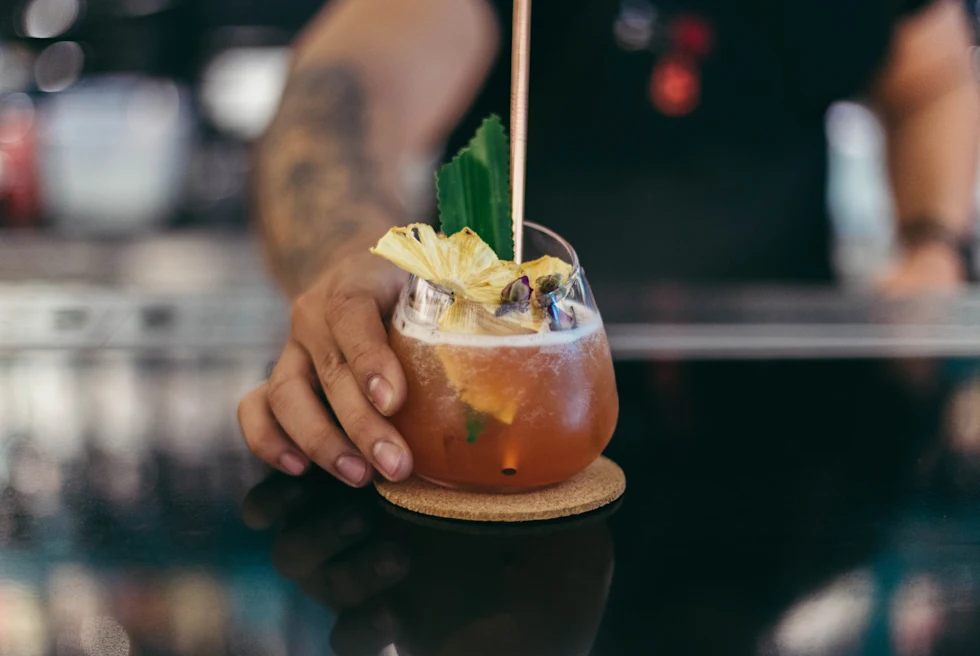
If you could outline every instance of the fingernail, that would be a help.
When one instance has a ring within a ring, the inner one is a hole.
[[[280,457],[279,462],[282,469],[287,473],[294,476],[297,476],[303,473],[307,469],[307,464],[305,460],[297,455],[287,452]]]
[[[344,479],[350,484],[355,486],[360,485],[364,478],[367,471],[367,463],[360,457],[345,454],[339,457],[336,463],[337,470]]]
[[[393,391],[391,386],[381,375],[376,375],[369,380],[368,387],[369,395],[373,403],[381,413],[386,414],[392,402]]]
[[[404,457],[404,452],[401,448],[390,442],[384,441],[379,441],[374,445],[373,452],[376,460],[383,473],[390,479],[398,478]]]

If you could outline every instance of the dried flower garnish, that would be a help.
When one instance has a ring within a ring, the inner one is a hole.
[[[522,276],[509,284],[501,291],[501,303],[495,312],[495,316],[501,317],[513,312],[526,312],[529,307],[529,302],[533,290],[530,286],[528,276]]]
[[[502,302],[507,303],[518,303],[529,300],[531,296],[532,290],[527,276],[522,276],[509,284],[502,290],[501,295]]]
[[[527,312],[530,306],[529,300],[524,302],[510,303],[503,303],[498,306],[494,313],[494,316],[500,318],[515,312],[520,313]]]
[[[564,277],[561,273],[555,273],[550,275],[539,277],[536,281],[536,288],[539,295],[545,295],[553,293],[560,288]]]
[[[464,228],[450,237],[436,233],[430,225],[414,224],[404,227],[392,228],[371,251],[412,274],[451,291],[454,302],[443,311],[439,321],[440,329],[447,332],[500,335],[541,332],[554,323],[549,314],[549,306],[566,293],[568,289],[562,287],[574,271],[572,266],[555,257],[546,255],[522,265],[499,259],[490,247],[469,228]],[[536,289],[530,285],[534,280]]]
[[[561,274],[564,280],[568,280],[572,276],[573,270],[573,266],[558,258],[553,256],[545,255],[535,260],[523,263],[520,267],[520,272],[518,275],[527,275],[531,281],[536,281],[540,278],[554,274]]]
[[[576,324],[576,320],[573,315],[563,311],[557,303],[553,303],[547,308],[549,316],[552,330],[558,331],[575,329]]]

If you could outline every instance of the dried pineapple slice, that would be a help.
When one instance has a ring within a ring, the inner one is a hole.
[[[487,357],[479,348],[475,350],[457,346],[439,345],[436,349],[437,357],[442,365],[448,381],[457,393],[460,400],[475,411],[492,416],[503,423],[509,425],[513,422],[524,394],[520,382],[512,379],[506,381],[487,379],[485,367],[479,366],[481,359]]]
[[[528,277],[533,287],[539,278],[555,274],[560,274],[564,280],[568,280],[573,270],[571,265],[558,258],[546,255],[533,261],[525,263],[520,267],[520,274]]]
[[[371,251],[409,272],[432,283],[446,287],[467,299],[480,303],[499,303],[501,289],[518,276],[519,267],[514,263],[499,260],[491,248],[470,229],[466,228],[450,237],[436,234],[433,228],[426,224],[413,224],[403,228],[392,228]]]
[[[489,311],[482,305],[463,300],[457,299],[443,314],[439,322],[439,329],[444,332],[500,336],[509,335],[524,335],[536,333],[541,328],[530,313],[512,313],[499,318]]]

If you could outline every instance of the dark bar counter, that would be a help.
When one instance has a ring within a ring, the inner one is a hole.
[[[252,285],[177,294],[158,285],[127,288],[91,281],[21,282],[0,287],[0,654],[347,655],[631,655],[635,654],[884,655],[974,654],[980,652],[980,371],[980,298],[970,294],[927,302],[887,302],[853,294],[787,289],[690,290],[597,285],[616,358],[622,415],[608,454],[627,471],[628,492],[616,506],[572,520],[507,527],[438,521],[402,513],[383,504],[372,489],[352,491],[316,473],[298,480],[272,475],[244,449],[234,413],[239,397],[263,379],[284,335],[286,307],[268,286]]]

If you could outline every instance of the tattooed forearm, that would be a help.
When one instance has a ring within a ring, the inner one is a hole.
[[[335,64],[298,73],[287,84],[280,110],[259,147],[256,178],[258,209],[267,246],[275,273],[289,291],[295,293],[306,287],[330,258],[350,243],[369,242],[398,219],[399,204],[383,188],[380,164],[371,154],[367,94],[356,70],[350,66]]]

